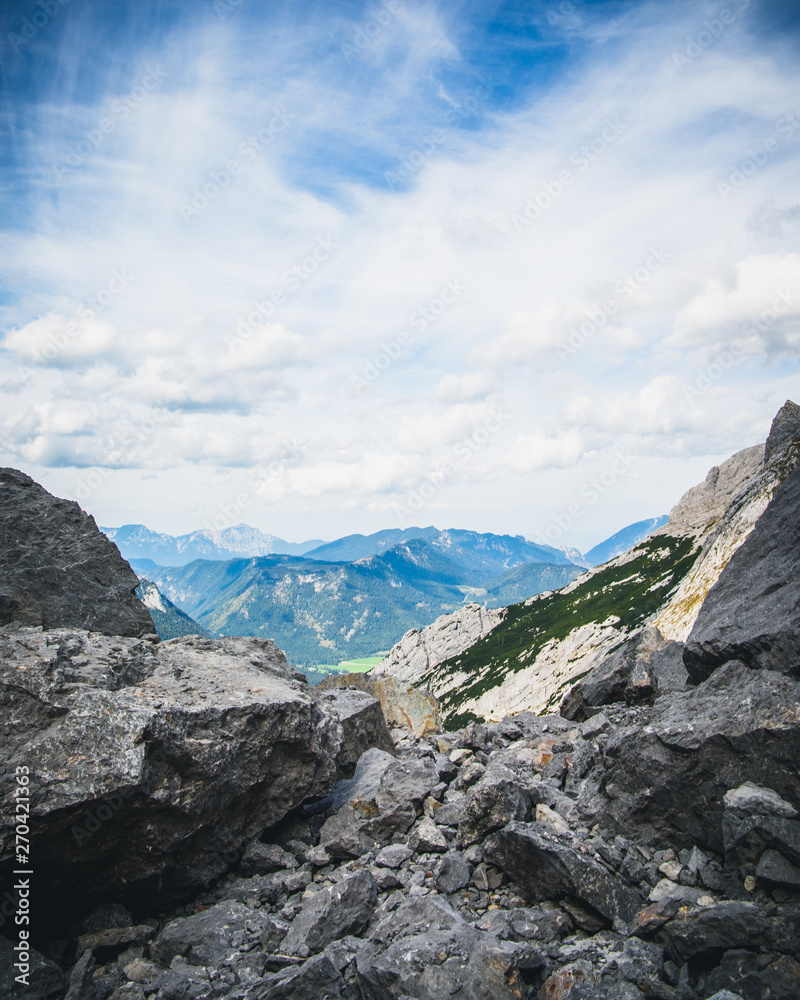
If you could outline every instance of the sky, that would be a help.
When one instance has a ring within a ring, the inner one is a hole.
[[[772,417],[787,398],[800,399],[800,8],[790,2],[580,2],[220,0],[6,0],[0,11],[0,464],[22,469],[59,496],[75,499],[103,525],[137,523],[175,534],[244,522],[293,542],[418,524],[515,534],[584,550],[632,521],[667,513],[682,493],[733,452],[766,439]]]

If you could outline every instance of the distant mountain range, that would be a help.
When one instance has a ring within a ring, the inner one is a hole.
[[[637,522],[624,528],[588,551],[584,556],[589,567],[599,566],[622,554],[638,543],[652,532],[666,524],[669,519],[667,514],[659,517]]]
[[[321,540],[317,539],[301,543],[291,543],[244,524],[220,530],[203,529],[179,536],[156,532],[140,524],[128,524],[117,528],[107,527],[100,528],[117,546],[125,559],[149,559],[159,565],[170,566],[185,565],[197,559],[226,560],[237,557],[250,557],[274,554],[286,554],[301,555],[321,544]]]
[[[369,655],[390,648],[409,628],[422,628],[441,615],[456,610],[468,600],[499,608],[566,585],[582,574],[589,563],[578,551],[535,544],[521,536],[485,534],[458,529],[440,530],[433,527],[383,530],[372,535],[353,535],[328,543],[301,543],[304,554],[274,552],[281,540],[243,525],[220,532],[197,532],[177,538],[148,531],[144,526],[130,525],[117,529],[105,529],[140,576],[154,582],[151,604],[163,599],[196,621],[174,625],[192,629],[196,624],[216,635],[257,635],[274,639],[291,661],[306,668]],[[644,522],[625,530],[638,540],[654,521]],[[203,557],[187,561],[191,552],[203,549]],[[233,549],[244,550],[244,558],[229,558]],[[624,531],[603,544],[617,544]],[[259,553],[259,545],[274,549]],[[161,628],[171,627],[162,617]],[[155,621],[158,609],[151,608]]]

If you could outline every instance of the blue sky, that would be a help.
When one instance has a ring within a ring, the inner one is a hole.
[[[772,416],[787,397],[800,398],[800,96],[797,5],[738,0],[726,3],[558,2],[546,3],[306,2],[14,1],[0,11],[3,145],[0,149],[0,462],[26,470],[58,495],[76,498],[105,525],[137,521],[172,533],[242,520],[287,538],[324,537],[414,523],[523,534],[585,549],[628,522],[664,512],[718,460],[765,437]]]

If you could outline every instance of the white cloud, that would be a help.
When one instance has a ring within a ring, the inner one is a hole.
[[[525,474],[549,468],[568,468],[573,466],[585,455],[586,449],[581,432],[574,429],[551,437],[544,434],[518,434],[506,456],[507,464],[518,473]]]
[[[676,318],[674,342],[685,345],[755,339],[761,350],[768,354],[787,354],[797,356],[800,351],[800,253],[751,255],[736,263],[734,277],[726,281],[724,275],[709,282],[703,292],[697,295],[680,310]]]
[[[301,498],[337,499],[357,498],[356,514],[371,504],[377,519],[389,492],[410,489],[442,452],[481,426],[501,392],[514,421],[483,450],[445,500],[455,512],[482,504],[521,532],[536,518],[529,483],[513,478],[543,468],[568,469],[625,436],[653,454],[708,454],[742,445],[782,402],[767,396],[780,375],[781,392],[797,395],[798,309],[793,299],[774,321],[767,313],[783,288],[800,295],[800,230],[794,223],[798,150],[790,141],[725,202],[715,187],[796,106],[800,70],[758,41],[742,19],[688,67],[677,71],[673,59],[708,14],[690,4],[631,6],[610,16],[605,5],[583,5],[558,25],[539,18],[545,44],[589,40],[586,56],[549,90],[518,89],[506,103],[483,101],[477,114],[424,152],[428,135],[473,87],[464,22],[445,8],[409,4],[348,62],[338,48],[364,23],[333,6],[320,23],[263,23],[247,14],[164,37],[163,50],[147,55],[169,69],[165,84],[58,184],[52,166],[145,72],[136,61],[109,60],[107,85],[94,103],[65,89],[57,106],[38,106],[21,171],[31,201],[28,227],[9,226],[0,245],[0,267],[14,292],[0,308],[3,325],[0,410],[9,458],[40,466],[91,463],[140,469],[243,468],[261,461],[279,436],[297,435],[305,445],[277,478],[272,501],[290,521],[302,517]],[[747,359],[689,403],[684,392],[724,346],[743,340]],[[350,378],[405,332],[403,351],[357,399],[349,391]],[[57,331],[83,308],[95,311],[40,372],[35,362]],[[180,209],[234,161],[241,168],[187,220]],[[528,226],[513,222],[565,172],[572,178]],[[229,348],[230,337],[259,303],[276,303],[252,335]],[[246,156],[248,138],[269,125],[279,109],[286,125]],[[388,191],[384,178],[417,151],[406,182]],[[75,79],[83,44],[62,53],[64,79]],[[661,246],[670,256],[643,281],[635,276]],[[464,289],[441,309],[432,307],[449,280]],[[559,346],[588,323],[578,348],[559,357]],[[609,298],[619,306],[604,322],[590,320]],[[609,118],[622,126],[613,142],[601,140]],[[16,368],[34,362],[33,380],[23,384]],[[140,439],[130,427],[156,426]]]

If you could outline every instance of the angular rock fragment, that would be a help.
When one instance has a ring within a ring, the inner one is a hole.
[[[762,856],[756,868],[755,876],[763,882],[782,885],[796,889],[800,889],[800,867],[794,865],[778,852],[773,850],[766,850]]]
[[[281,946],[284,953],[303,957],[320,952],[330,943],[346,935],[361,933],[368,922],[376,906],[378,887],[372,875],[366,871],[361,871],[329,888],[318,891],[304,903]]]
[[[435,884],[439,892],[448,895],[466,887],[469,883],[472,868],[464,856],[458,852],[451,852],[444,855],[438,867],[435,878]]]
[[[501,867],[512,880],[521,887],[531,901],[572,897],[587,905],[613,923],[627,926],[640,909],[642,900],[638,893],[625,885],[595,861],[579,853],[560,841],[540,832],[534,826],[514,822],[498,833],[492,835],[484,845],[484,855],[488,861]]]
[[[489,769],[484,776],[468,793],[463,818],[459,824],[459,830],[463,843],[468,845],[482,840],[487,834],[504,826],[514,820],[525,821],[531,817],[531,796],[514,772],[500,765]]]
[[[611,736],[605,750],[605,805],[589,803],[598,820],[646,843],[675,837],[677,846],[699,846],[719,852],[723,849],[722,818],[725,792],[747,781],[774,788],[785,800],[800,801],[800,684],[787,676],[767,670],[753,671],[742,664],[728,663],[692,691],[671,693],[656,701],[651,719],[645,728],[633,725],[619,730]]]
[[[679,964],[714,949],[752,946],[757,935],[763,934],[768,929],[768,920],[754,903],[743,901],[722,901],[711,906],[680,910],[656,932],[656,940],[663,944],[672,959]]]
[[[502,942],[468,924],[442,900],[427,897],[406,902],[380,921],[355,959],[363,995],[387,1000],[403,997],[434,998],[456,996],[465,1000],[518,1000],[525,988],[523,977],[544,964],[543,958],[528,946]]]
[[[47,959],[32,947],[29,952],[28,986],[15,980],[20,974],[20,970],[14,967],[14,963],[20,960],[19,952],[14,952],[14,944],[4,937],[0,937],[0,996],[13,1000],[48,1000],[62,994],[66,983],[64,973],[55,963]]]

